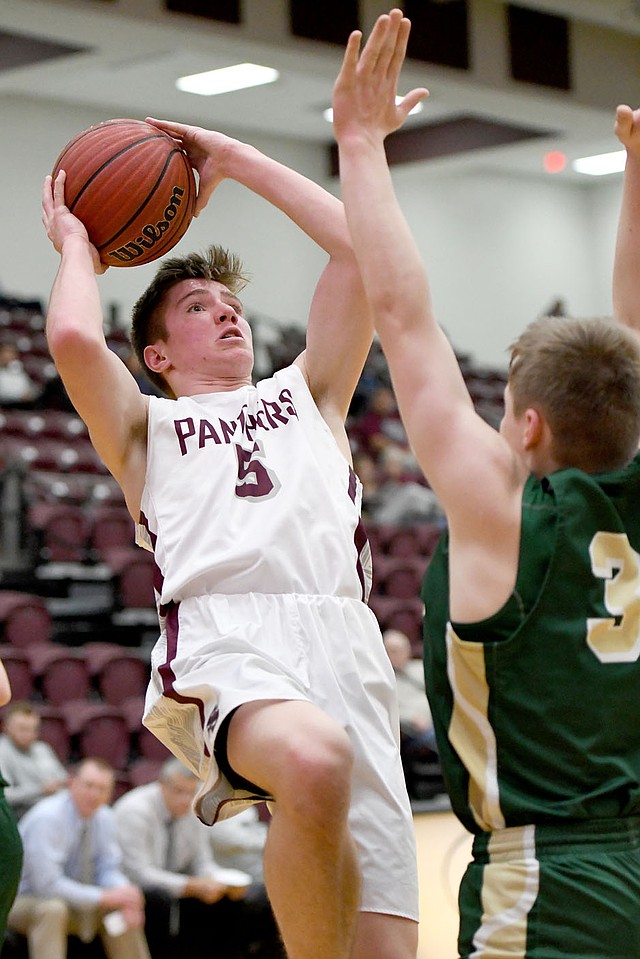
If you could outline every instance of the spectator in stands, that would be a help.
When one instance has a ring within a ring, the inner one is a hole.
[[[268,821],[261,819],[258,805],[251,805],[235,816],[217,823],[211,828],[203,825],[202,831],[211,845],[213,856],[218,864],[226,868],[237,869],[249,874],[254,882],[263,882],[263,857],[268,828]]]
[[[363,520],[380,525],[411,525],[423,522],[444,522],[444,515],[435,493],[423,482],[417,481],[409,471],[411,453],[393,442],[381,451],[377,464],[370,453],[361,450],[354,453],[354,469],[363,486],[362,514]]]
[[[431,713],[426,694],[423,661],[413,657],[411,643],[407,635],[398,629],[389,628],[383,632],[383,641],[396,676],[400,727],[400,750],[409,795],[413,799],[430,798],[438,792],[444,792]]]
[[[6,928],[7,917],[14,900],[18,887],[23,857],[22,844],[14,816],[7,802],[4,794],[5,780],[0,772],[0,945],[4,939]],[[11,699],[11,685],[3,662],[0,659],[0,705],[4,705]]]
[[[39,739],[41,719],[36,707],[27,701],[17,701],[8,705],[3,714],[3,733],[0,737],[0,766],[8,783],[5,792],[6,798],[18,820],[40,799],[52,794],[66,786],[68,781],[67,771],[50,745]]]
[[[362,518],[365,523],[374,521],[374,516],[377,505],[377,499],[380,482],[378,470],[375,460],[369,453],[362,450],[355,450],[353,454],[353,468],[362,485],[362,497],[361,512]]]
[[[222,868],[214,860],[210,845],[203,835],[202,826],[190,808],[199,784],[197,778],[174,757],[163,763],[158,780],[132,789],[116,802],[114,808],[125,870],[130,879],[142,887],[146,898],[146,932],[153,959],[169,959],[177,954],[185,959],[203,958],[211,954],[213,934],[217,951],[227,959],[243,959],[254,936],[248,924],[252,917],[242,900],[251,884],[251,876],[244,872]]]
[[[377,461],[382,450],[391,444],[398,445],[408,450],[406,434],[404,427],[400,418],[393,390],[389,386],[381,384],[372,392],[367,410],[356,420],[350,425],[350,434],[358,448],[367,452]]]
[[[436,745],[432,719],[425,688],[424,670],[422,660],[413,657],[411,643],[405,633],[396,629],[386,629],[383,634],[384,645],[394,670],[397,685],[400,726],[401,734],[408,748],[414,751],[436,751]]]
[[[0,406],[30,406],[38,396],[39,391],[36,385],[27,373],[19,356],[18,350],[15,344],[11,342],[0,343]]]
[[[202,825],[202,831],[210,843],[214,858],[219,865],[228,868],[241,870],[251,876],[251,884],[243,901],[257,935],[249,955],[266,959],[285,959],[285,955],[269,903],[263,875],[263,855],[269,826],[267,821],[261,819],[258,805],[253,805],[235,816],[217,823],[211,828]]]
[[[109,805],[113,792],[115,776],[112,767],[102,759],[84,758],[71,775],[68,788],[40,801],[27,812],[19,823],[24,849],[24,864],[19,890],[8,920],[8,927],[27,936],[30,959],[66,959],[68,934],[76,934],[83,942],[90,942],[99,934],[108,959],[151,959],[144,934],[144,900],[140,889],[130,883],[121,869],[121,855],[117,840],[115,816]]]
[[[387,363],[378,342],[374,340],[359,380],[350,406],[349,413],[350,420],[347,424],[350,432],[351,425],[359,419],[369,407],[371,396],[382,385],[389,386],[390,382]]]
[[[59,410],[76,413],[59,375],[55,374],[47,379],[40,395],[35,405],[36,409],[53,410]]]
[[[372,519],[379,524],[411,525],[423,522],[444,522],[444,514],[436,495],[422,479],[418,479],[417,463],[411,452],[394,443],[390,443],[380,452],[379,467],[382,478],[377,492],[376,503]]]
[[[269,357],[272,372],[292,363],[305,347],[305,331],[296,325],[288,325],[281,328],[279,337],[272,339],[268,346]]]

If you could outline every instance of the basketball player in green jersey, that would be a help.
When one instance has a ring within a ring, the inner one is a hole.
[[[7,917],[16,895],[20,878],[23,859],[23,847],[14,814],[5,797],[4,789],[7,784],[0,771],[0,942],[4,941]],[[10,681],[3,663],[0,659],[0,706],[4,706],[10,701],[12,693]]]
[[[473,859],[461,883],[459,952],[462,957],[554,959],[636,959],[640,954],[640,456],[640,111],[619,107],[616,131],[629,152],[614,278],[615,321],[546,318],[530,325],[512,346],[503,425],[496,432],[476,414],[450,344],[434,318],[426,273],[394,193],[382,143],[427,91],[414,90],[395,106],[396,85],[406,49],[409,22],[398,9],[379,19],[362,53],[359,33],[351,36],[334,93],[334,125],[339,147],[343,197],[355,250],[412,447],[448,515],[448,532],[425,576],[425,665],[440,754],[454,811],[475,837]]]

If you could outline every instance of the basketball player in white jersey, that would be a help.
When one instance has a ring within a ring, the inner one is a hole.
[[[305,351],[290,366],[254,387],[251,332],[237,295],[244,282],[238,261],[220,249],[165,262],[134,310],[133,342],[150,376],[164,388],[168,398],[142,396],[130,372],[105,343],[96,273],[103,270],[83,227],[64,204],[64,175],[45,182],[42,219],[61,260],[51,295],[47,325],[48,343],[62,380],[102,459],[121,485],[130,511],[155,554],[162,633],[154,652],[144,721],[203,782],[194,808],[208,824],[258,799],[273,798],[273,819],[265,852],[265,879],[289,959],[414,959],[417,947],[417,887],[413,826],[399,757],[394,678],[376,621],[366,603],[370,581],[370,555],[359,517],[361,487],[352,470],[344,421],[371,342],[372,329],[341,203],[317,185],[243,144],[216,133],[165,121],[153,121],[181,142],[200,176],[199,213],[222,178],[232,178],[282,210],[329,255],[310,308]]]

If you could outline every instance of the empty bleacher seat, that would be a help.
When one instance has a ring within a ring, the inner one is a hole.
[[[71,737],[65,717],[59,707],[44,704],[37,708],[41,719],[40,732],[40,738],[52,747],[63,764],[67,765],[75,758],[73,754]]]
[[[374,558],[381,554],[399,557],[423,556],[425,560],[431,556],[442,534],[442,526],[437,523],[429,523],[425,522],[410,525],[368,524],[367,533],[372,544]]]
[[[103,758],[119,771],[127,768],[130,752],[130,736],[128,726],[122,711],[117,707],[85,700],[73,700],[60,705],[59,708],[65,719],[68,730],[79,757],[94,756]]]
[[[44,701],[51,705],[58,706],[64,705],[69,699],[79,699],[88,697],[91,691],[91,679],[86,659],[81,650],[52,643],[34,645],[28,648],[27,653],[31,665],[31,669]]]
[[[129,548],[120,548],[109,551],[106,560],[113,570],[115,591],[117,602],[121,609],[153,609],[155,605],[154,580],[156,573],[153,554],[143,549],[134,546]]]
[[[89,523],[86,515],[81,506],[74,505],[70,503],[36,503],[29,510],[29,520],[38,538],[38,547],[40,558],[46,561],[57,562],[83,562],[87,557],[89,534]]]
[[[412,599],[419,596],[423,577],[427,562],[419,555],[404,556],[400,557],[384,555],[380,555],[374,560],[373,577],[374,591],[383,595],[401,598]]]
[[[132,697],[122,703],[120,708],[126,719],[131,737],[131,743],[136,758],[143,758],[152,760],[161,761],[169,757],[170,753],[164,745],[147,728],[142,725],[142,718],[144,711],[144,697]]]
[[[99,506],[94,509],[90,521],[91,527],[90,531],[89,542],[94,558],[104,561],[108,559],[108,554],[114,550],[133,547],[135,532],[134,523],[125,505],[116,506]]]
[[[132,787],[137,787],[157,780],[165,759],[154,759],[141,757],[133,761],[129,769],[129,776]],[[170,759],[170,754],[168,750],[165,757]]]
[[[8,590],[0,590],[0,640],[18,648],[22,648],[39,643],[47,642],[51,639],[52,629],[52,619],[44,599],[39,595]]]
[[[120,707],[125,701],[135,697],[142,700],[146,692],[150,673],[150,667],[148,660],[135,651],[118,645],[106,642],[84,643],[82,649],[93,683],[103,702]]]
[[[0,647],[0,656],[8,676],[11,688],[13,700],[30,700],[35,694],[35,678],[32,672],[30,661],[25,649],[15,647],[4,644]]]

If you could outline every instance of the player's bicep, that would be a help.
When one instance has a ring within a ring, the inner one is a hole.
[[[464,419],[474,408],[454,353],[442,330],[435,325],[416,324],[404,329],[400,326],[381,332],[381,340],[391,373],[393,387],[409,441],[423,471],[430,482],[445,468],[451,465],[451,428],[465,423]]]
[[[496,488],[502,485],[500,476],[507,470],[504,441],[497,432],[478,416],[471,405],[461,405],[453,410],[433,401],[429,416],[419,416],[425,405],[418,396],[404,422],[416,458],[423,468],[426,477],[450,519],[470,514],[471,519],[480,510],[484,511],[495,502]]]
[[[373,326],[370,312],[358,268],[354,258],[347,256],[342,259],[331,260],[324,270],[316,288],[310,311],[305,350],[301,364],[314,398],[321,408],[325,405],[331,406],[345,418],[373,338]]]
[[[87,426],[93,445],[107,467],[117,479],[121,477],[131,443],[131,437],[145,427],[147,402],[127,368],[117,355],[103,345],[87,343],[82,350],[70,350],[57,361],[59,371],[72,404]]]
[[[393,384],[405,428],[413,451],[429,483],[438,497],[450,521],[475,524],[477,518],[494,509],[500,491],[508,492],[518,480],[514,472],[514,456],[504,438],[477,414],[452,348],[441,330],[437,329],[427,335],[413,337],[410,345],[397,340],[396,344],[385,344],[393,374]]]

